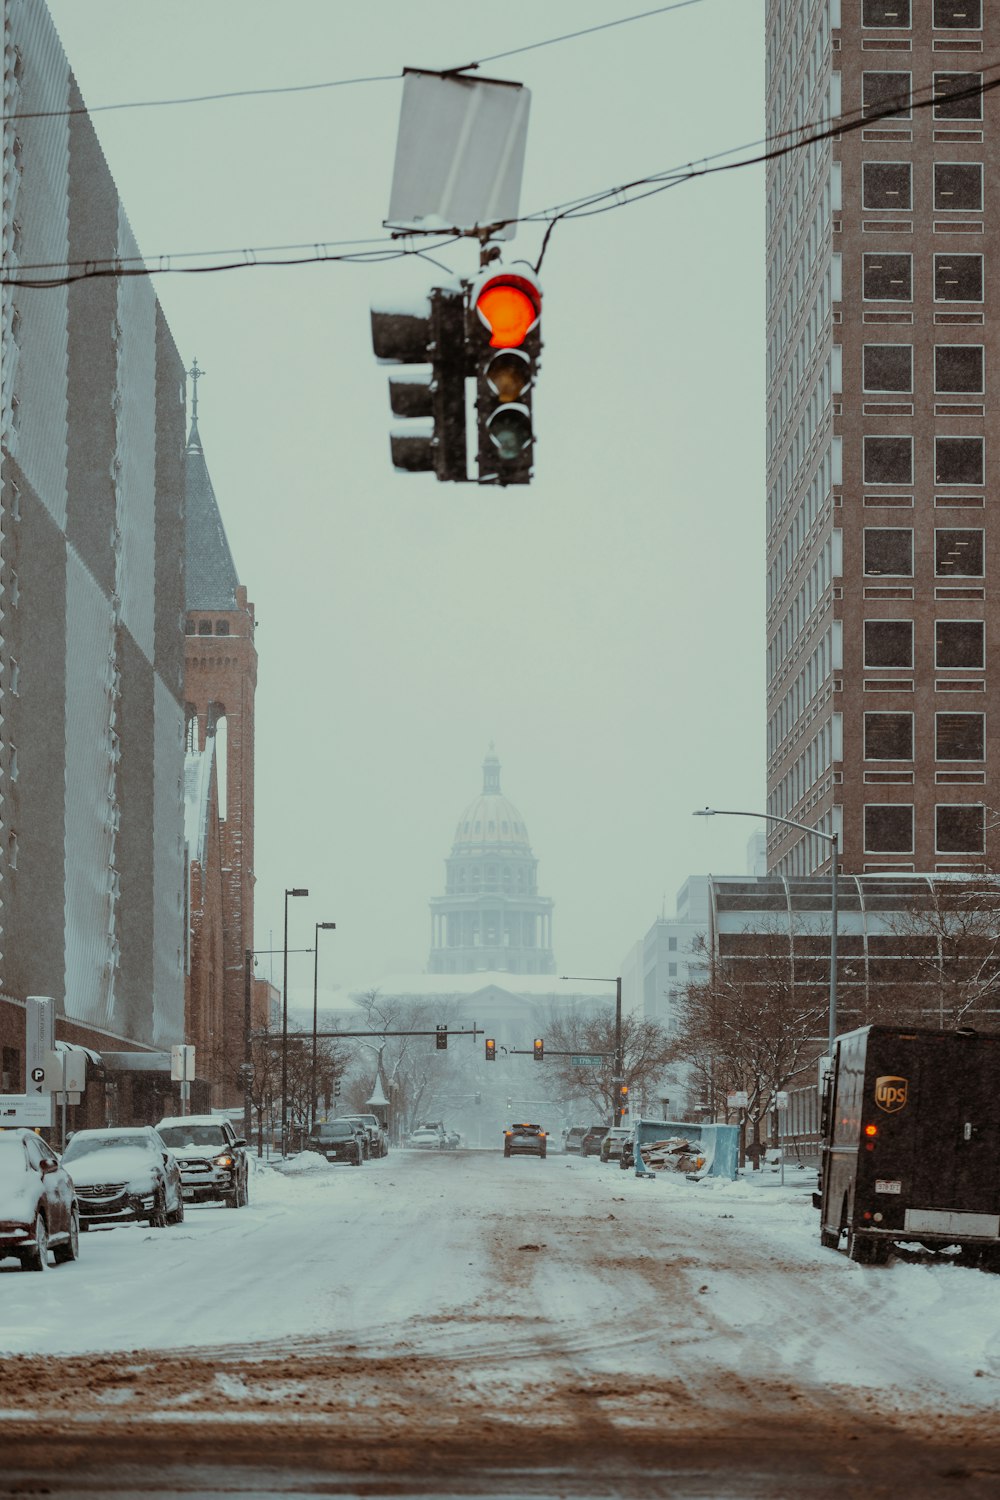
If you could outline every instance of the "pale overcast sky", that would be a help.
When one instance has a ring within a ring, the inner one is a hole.
[[[554,944],[559,972],[611,974],[689,873],[743,873],[750,821],[691,818],[702,804],[755,809],[764,806],[764,269],[762,168],[749,168],[681,186],[634,206],[555,228],[542,269],[544,364],[535,398],[536,481],[499,492],[392,473],[386,374],[370,352],[369,304],[432,286],[437,270],[417,259],[378,266],[323,265],[156,278],[156,289],[185,362],[200,361],[199,426],[238,570],[258,611],[256,910],[258,947],[280,946],[284,887],[309,886],[311,898],[290,903],[292,947],[311,944],[314,921],[337,921],[320,954],[323,1000],[426,965],[430,941],[429,898],[440,893],[458,815],[481,788],[481,762],[492,739],[502,764],[502,788],[523,814],[539,864],[539,890],[555,899]],[[376,237],[388,208],[401,84],[395,80],[313,92],[104,113],[93,118],[140,246],[146,255]],[[449,67],[643,10],[632,0],[364,0],[169,0],[49,0],[88,106]],[[700,0],[686,8],[492,63],[482,72],[521,81],[533,91],[521,211],[532,211],[761,138],[763,131],[763,0]],[[505,259],[537,259],[542,231],[529,226],[505,247]],[[293,958],[289,989],[312,993],[312,958]],[[442,257],[456,273],[474,269],[476,253],[466,245]]]

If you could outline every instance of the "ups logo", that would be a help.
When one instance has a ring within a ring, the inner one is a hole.
[[[895,1112],[900,1110],[907,1104],[908,1090],[908,1080],[903,1077],[887,1075],[876,1078],[875,1089],[875,1101],[878,1107],[887,1112]]]

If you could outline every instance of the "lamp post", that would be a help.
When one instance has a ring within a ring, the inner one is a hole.
[[[601,976],[559,976],[564,980],[606,983],[614,983],[616,987],[614,1081],[615,1087],[614,1122],[616,1126],[620,1123],[621,1113],[621,1086],[624,1081],[624,1066],[622,1042],[622,981],[620,975],[613,978]]]
[[[693,816],[745,816],[778,823],[795,828],[827,842],[830,846],[831,870],[831,946],[828,1027],[828,1056],[833,1057],[837,1026],[838,910],[838,866],[839,838],[836,832],[828,834],[800,822],[776,815],[738,810],[725,810],[706,807],[695,811]]]
[[[283,972],[282,1011],[281,1123],[281,1152],[283,1159],[287,1154],[287,1103],[288,1025],[287,994],[288,956],[288,897],[308,897],[309,891],[305,888],[292,888],[284,890]]]
[[[315,926],[314,949],[314,979],[311,1078],[310,1128],[314,1129],[317,1094],[316,1078],[317,1072],[318,972],[318,934],[320,930],[331,930],[336,928],[336,922],[316,922]]]

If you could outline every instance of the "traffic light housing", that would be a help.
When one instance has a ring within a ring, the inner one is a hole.
[[[540,364],[541,347],[540,322],[542,294],[535,277],[522,272],[496,271],[487,273],[472,287],[468,318],[467,343],[477,382],[478,458],[478,482],[502,485],[531,482],[533,458],[532,391]]]
[[[436,1050],[447,1050],[448,1042],[447,1025],[436,1025]]]
[[[619,1109],[621,1113],[627,1112],[629,1101],[629,1085],[625,1083],[620,1085],[619,1094]]]
[[[433,288],[428,297],[411,310],[371,308],[372,345],[380,363],[431,368],[402,370],[389,378],[390,407],[394,415],[405,421],[389,433],[393,468],[406,472],[434,472],[440,481],[464,482],[468,479],[466,449],[465,384],[468,363],[465,322],[465,296],[461,289]]]
[[[338,1099],[341,1095],[341,1081],[339,1077],[335,1080],[334,1087],[334,1097]]]
[[[496,1061],[496,1043],[494,1039],[485,1039],[485,1061]]]
[[[533,1044],[533,1054],[535,1060],[540,1061],[544,1059],[544,1039],[540,1038],[535,1038]]]

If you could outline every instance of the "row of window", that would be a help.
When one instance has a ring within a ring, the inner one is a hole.
[[[188,618],[186,624],[186,635],[212,636],[213,632],[212,621],[204,620],[197,622],[192,618]],[[226,620],[216,620],[214,628],[214,635],[225,636],[230,634],[230,623]]]
[[[934,394],[982,394],[985,388],[984,377],[985,359],[984,346],[976,344],[938,345],[934,347]],[[913,393],[913,346],[908,343],[896,344],[866,344],[863,348],[863,388],[866,393]]]
[[[982,30],[982,0],[933,0],[932,25],[935,29]],[[911,25],[911,0],[861,0],[862,26],[892,29],[909,29]]]
[[[958,254],[944,252],[933,255],[932,289],[934,302],[966,302],[981,303],[984,299],[984,256],[980,254]],[[865,252],[862,257],[862,294],[865,301],[912,301],[914,284],[912,253]]]
[[[983,853],[985,848],[985,807],[981,804],[940,804],[935,807],[935,849],[938,854]],[[864,809],[865,852],[909,854],[914,852],[915,808],[909,804],[869,804]]]
[[[985,666],[985,628],[983,620],[940,620],[934,621],[934,664],[936,669],[982,670]],[[914,665],[914,621],[906,619],[866,619],[864,623],[864,667],[912,669]]]
[[[912,761],[914,757],[914,714],[910,712],[865,712],[864,717],[864,758],[868,761]],[[941,712],[935,714],[935,760],[940,761],[983,761],[985,757],[985,713]]]
[[[933,207],[936,212],[963,211],[979,212],[983,210],[983,164],[976,162],[935,162],[932,171]],[[862,166],[862,204],[865,209],[876,210],[911,211],[913,207],[913,164],[909,162],[887,161],[867,161]]]
[[[863,437],[863,474],[865,485],[911,485],[913,481],[914,437],[906,435],[880,435]],[[985,471],[985,439],[981,437],[938,437],[934,437],[934,483],[943,486],[983,486]]]
[[[941,528],[934,531],[934,576],[983,578],[985,571],[985,534],[981,528]],[[863,566],[864,576],[893,577],[914,577],[914,533],[912,528],[870,528],[864,528]]]
[[[932,112],[934,120],[981,120],[983,116],[983,74],[979,72],[949,72],[934,72],[932,84],[934,102]],[[879,71],[864,71],[862,78],[862,112],[865,117],[874,116],[907,119],[912,118],[912,74],[908,71]]]

